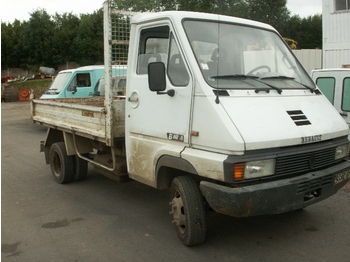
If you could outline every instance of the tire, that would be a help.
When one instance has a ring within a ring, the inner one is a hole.
[[[179,238],[185,246],[193,246],[201,244],[205,241],[206,233],[207,229],[204,202],[198,186],[194,179],[189,176],[181,176],[175,178],[172,182],[170,193],[170,205],[172,209],[170,213],[173,217],[173,223],[175,226],[177,234]]]
[[[88,162],[85,160],[80,158],[76,155],[72,156],[71,157],[73,162],[74,172],[74,180],[76,181],[80,181],[85,179],[87,175],[88,169]]]
[[[49,154],[49,160],[52,173],[56,181],[57,182],[61,184],[68,183],[74,180],[74,164],[71,156],[68,156],[66,151],[65,144],[62,142],[58,142],[53,144],[52,143]]]

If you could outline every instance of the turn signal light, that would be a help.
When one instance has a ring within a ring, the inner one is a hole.
[[[242,180],[244,179],[245,163],[237,163],[233,165],[233,176],[234,180]]]

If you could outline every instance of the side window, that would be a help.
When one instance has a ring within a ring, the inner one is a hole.
[[[76,92],[78,87],[89,87],[91,86],[90,73],[79,73],[75,75],[68,88],[67,87],[67,91],[71,91]]]
[[[91,85],[90,77],[90,73],[80,73],[76,75],[77,83],[77,87],[90,87]]]
[[[187,86],[189,82],[189,75],[184,63],[183,57],[180,53],[178,46],[173,36],[171,36],[170,43],[169,59],[167,69],[167,71],[169,79],[174,86]]]
[[[334,100],[335,84],[335,79],[332,77],[321,77],[316,79],[316,84],[331,103],[334,104]]]
[[[141,30],[140,35],[140,39],[138,55],[137,74],[148,74],[148,64],[152,62],[163,62],[165,65],[167,62],[167,57],[169,42],[169,31],[170,31],[168,26],[161,26],[157,27]]]
[[[350,78],[344,78],[343,85],[342,103],[342,110],[345,111],[350,111]]]

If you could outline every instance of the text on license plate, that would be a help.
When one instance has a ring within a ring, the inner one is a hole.
[[[343,172],[335,175],[334,184],[335,185],[344,181],[345,180],[349,179],[350,177],[350,170]]]

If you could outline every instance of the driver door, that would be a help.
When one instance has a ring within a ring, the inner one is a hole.
[[[189,132],[192,90],[192,79],[187,65],[175,35],[172,31],[170,24],[166,23],[165,24],[143,29],[139,29],[138,41],[137,50],[132,63],[129,63],[128,72],[126,109],[126,145],[128,168],[128,172],[130,177],[152,186],[156,187],[155,171],[158,160],[163,156],[167,156],[180,157],[180,153],[189,143]],[[148,64],[153,62],[163,62],[166,68],[166,91],[172,89],[175,93],[173,97],[167,94],[160,94],[150,91],[148,83]]]

